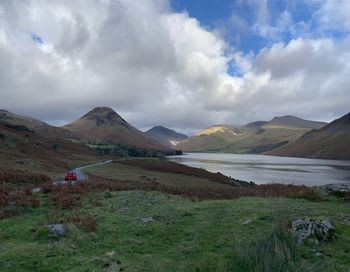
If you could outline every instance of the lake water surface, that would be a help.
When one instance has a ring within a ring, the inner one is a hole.
[[[333,160],[313,159],[285,157],[270,156],[264,155],[238,154],[206,153],[187,153],[180,156],[172,156],[167,159],[187,165],[205,169],[212,172],[219,172],[237,179],[248,181],[252,181],[258,184],[269,183],[284,183],[303,184],[309,186],[330,184],[331,183],[350,183],[350,161]]]

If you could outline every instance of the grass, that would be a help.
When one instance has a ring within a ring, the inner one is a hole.
[[[72,186],[45,187],[43,192],[36,195],[34,206],[31,201],[32,194],[28,191],[28,202],[20,203],[20,211],[0,221],[0,270],[9,271],[269,271],[346,271],[350,265],[350,204],[334,196],[328,196],[326,201],[311,201],[304,198],[311,192],[303,192],[294,187],[259,187],[252,192],[266,198],[252,197],[236,198],[240,195],[230,195],[236,199],[222,200],[197,200],[207,198],[208,190],[224,194],[233,190],[243,192],[248,188],[257,188],[249,185],[233,186],[217,181],[218,176],[212,176],[202,171],[195,172],[196,176],[192,175],[187,168],[178,169],[178,173],[174,173],[174,165],[167,164],[165,168],[160,167],[163,161],[148,160],[135,163],[114,163],[86,169],[91,172],[90,181]],[[292,220],[306,216],[329,219],[335,226],[335,239],[323,242],[318,245],[310,243],[299,245],[292,240],[289,229]],[[62,222],[68,231],[66,236],[60,239],[51,238],[43,225]],[[266,197],[270,195],[287,195],[295,198]],[[165,192],[191,196],[191,198],[167,194]],[[12,201],[8,196],[17,197],[5,192],[5,200]],[[324,256],[316,257],[315,252],[324,252]],[[215,199],[224,195],[214,195]],[[296,194],[289,195],[296,189]]]
[[[274,228],[254,241],[247,244],[243,244],[237,251],[237,259],[236,263],[240,271],[262,272],[279,271],[297,271],[302,272],[319,271],[320,267],[318,262],[311,264],[304,260],[291,236],[284,230],[282,226],[275,226]]]
[[[202,201],[193,201],[186,198],[150,191],[131,191],[127,192],[112,192],[105,198],[103,193],[91,193],[83,197],[83,205],[75,210],[63,210],[60,216],[67,217],[76,214],[88,214],[97,221],[96,231],[88,231],[74,223],[67,223],[68,235],[58,241],[41,234],[42,226],[50,221],[49,214],[57,214],[57,207],[46,207],[44,198],[39,208],[28,210],[26,214],[6,219],[0,221],[0,266],[6,271],[120,271],[121,267],[125,271],[269,271],[267,270],[250,270],[246,265],[248,258],[260,264],[267,245],[269,249],[276,243],[269,238],[274,229],[275,222],[282,222],[283,230],[287,236],[290,220],[304,216],[328,218],[336,225],[336,239],[319,245],[306,245],[295,249],[291,264],[298,265],[302,255],[304,267],[311,267],[320,261],[324,264],[324,268],[317,271],[346,271],[350,264],[349,252],[350,248],[350,230],[349,219],[350,209],[349,204],[335,200],[326,202],[311,202],[306,200],[278,198],[241,198],[234,200]],[[314,257],[315,251],[325,251],[325,257]],[[146,224],[140,221],[145,217],[151,217],[155,220]],[[277,241],[283,245],[285,236],[277,236]],[[246,219],[252,219],[251,224],[241,225]],[[300,271],[292,267],[290,270],[268,270],[271,271]],[[271,264],[277,260],[273,257],[269,262]],[[282,255],[281,263],[286,259]],[[259,256],[256,260],[250,257]]]

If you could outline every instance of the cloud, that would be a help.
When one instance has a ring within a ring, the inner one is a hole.
[[[26,1],[4,1],[0,5],[0,107],[23,114],[30,115],[55,124],[61,124],[75,119],[93,107],[104,105],[111,106],[133,124],[140,128],[145,128],[159,124],[182,130],[193,130],[220,123],[237,125],[256,120],[267,120],[277,115],[294,114],[302,117],[328,120],[339,116],[348,110],[350,60],[349,39],[337,40],[329,38],[297,37],[287,42],[271,40],[271,44],[263,48],[256,54],[240,52],[215,31],[210,31],[201,26],[200,22],[186,13],[174,12],[167,0],[147,0],[143,1],[129,0],[107,1],[86,0],[49,2],[41,0]],[[261,23],[267,23],[269,15],[265,1],[256,12]],[[290,17],[286,11],[277,27],[286,27]],[[236,17],[233,21],[243,29],[247,29],[247,22]],[[238,72],[236,76],[229,75],[227,71],[231,63]],[[273,30],[271,36],[278,35],[280,30]],[[36,39],[33,44],[33,32],[43,43]]]

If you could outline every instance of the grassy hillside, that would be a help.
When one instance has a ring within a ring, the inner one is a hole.
[[[315,128],[319,128],[325,125],[327,123],[310,121],[291,116],[284,116],[282,117],[274,117],[271,121],[267,122],[260,121],[248,124],[239,128],[234,128],[223,125],[214,126],[204,130],[189,138],[179,143],[176,147],[185,151],[206,151],[221,152],[244,153],[253,153],[258,154],[287,144],[293,142],[305,133]]]
[[[183,141],[176,145],[176,148],[180,149],[184,151],[217,151],[224,150],[227,146],[235,141],[244,132],[237,129],[228,126],[222,125],[216,125],[203,130],[187,139]]]
[[[69,141],[61,139],[46,138],[32,130],[24,126],[7,123],[2,121],[0,124],[0,173],[11,173],[16,174],[17,169],[27,171],[31,173],[39,173],[48,175],[54,178],[63,174],[68,169],[80,165],[101,160],[95,152],[84,145],[73,143]]]
[[[278,149],[270,151],[266,154],[287,156],[306,157],[319,158],[342,159],[350,160],[350,150],[349,146],[350,140],[350,112],[342,117],[334,121],[320,129],[313,130],[303,135],[294,142]]]
[[[266,124],[257,129],[248,130],[239,138],[235,140],[232,144],[226,146],[225,150],[226,152],[243,153],[260,153],[294,141],[310,129],[277,125]]]
[[[80,136],[63,128],[52,126],[46,123],[30,117],[24,116],[17,114],[4,110],[0,110],[0,122],[4,122],[15,125],[19,125],[24,126],[36,132],[41,136],[46,138],[61,139],[73,139],[77,140],[81,138]]]

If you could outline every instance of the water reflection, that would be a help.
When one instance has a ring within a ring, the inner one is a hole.
[[[261,155],[241,154],[200,153],[188,153],[181,156],[175,156],[169,157],[169,160],[175,161],[190,166],[203,168],[212,172],[220,172],[224,174],[241,180],[252,181],[258,184],[275,182],[283,183],[304,184],[309,186],[329,184],[330,183],[337,183],[350,182],[350,161],[313,159],[281,157]]]

